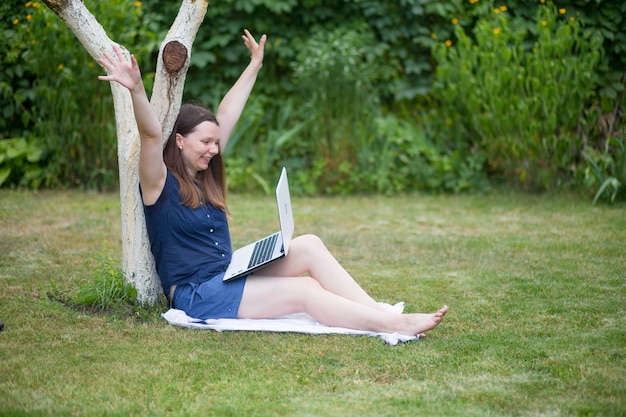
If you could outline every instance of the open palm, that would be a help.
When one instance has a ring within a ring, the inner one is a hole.
[[[107,71],[108,75],[98,77],[99,80],[108,81],[115,81],[130,90],[132,90],[141,83],[141,75],[139,67],[134,55],[130,55],[130,62],[124,57],[119,46],[113,44],[113,49],[116,56],[114,57],[104,51],[104,58],[98,61],[103,68]]]

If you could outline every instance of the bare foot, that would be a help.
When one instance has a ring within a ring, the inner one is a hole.
[[[441,309],[434,313],[430,314],[424,314],[420,313],[416,314],[409,314],[403,315],[404,319],[404,323],[403,328],[398,330],[399,334],[418,335],[422,336],[425,332],[431,330],[439,324],[447,312],[449,307],[445,304]]]

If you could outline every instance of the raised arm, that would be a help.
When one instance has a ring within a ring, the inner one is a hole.
[[[101,80],[117,82],[128,89],[131,95],[135,118],[138,128],[141,144],[139,162],[139,177],[142,190],[143,201],[147,206],[155,203],[161,193],[165,183],[166,169],[163,158],[162,133],[161,126],[150,104],[142,81],[139,67],[135,57],[131,54],[130,61],[126,60],[122,54],[119,46],[113,45],[115,56],[104,53],[104,58],[98,62],[107,70],[108,75],[97,77]]]
[[[224,151],[231,133],[237,122],[241,114],[256,81],[257,76],[263,64],[264,52],[264,48],[267,37],[264,33],[258,43],[246,28],[242,38],[251,55],[250,62],[238,79],[221,101],[218,108],[216,116],[220,126],[220,151]]]

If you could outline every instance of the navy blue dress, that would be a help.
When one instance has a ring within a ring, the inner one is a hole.
[[[189,316],[202,319],[236,318],[246,280],[246,277],[224,283],[222,279],[231,259],[232,253],[231,242],[226,213],[222,210],[208,204],[195,209],[185,206],[180,202],[178,181],[168,169],[164,189],[155,204],[148,206],[144,205],[144,210],[151,249],[164,293],[169,298],[170,285],[176,285],[173,303],[175,307],[184,311]]]

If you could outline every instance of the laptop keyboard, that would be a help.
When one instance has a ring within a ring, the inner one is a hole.
[[[261,240],[256,243],[252,253],[248,268],[254,267],[266,261],[270,258],[272,254],[278,237],[278,233],[276,233]]]

